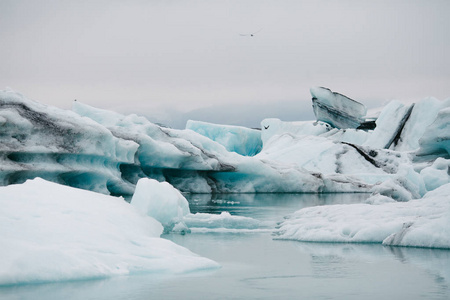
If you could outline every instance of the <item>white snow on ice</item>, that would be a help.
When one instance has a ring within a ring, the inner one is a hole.
[[[401,202],[389,203],[384,196],[375,195],[367,201],[374,204],[356,204],[315,207],[301,209],[290,216],[282,223],[277,231],[277,239],[282,239],[315,242],[347,242],[370,243],[381,243],[385,245],[439,248],[450,248],[450,184],[446,184],[426,194],[423,199]]]
[[[123,275],[147,272],[180,273],[219,267],[217,263],[192,253],[187,249],[159,237],[163,229],[162,225],[154,219],[144,215],[122,199],[60,185],[39,179],[34,179],[19,185],[0,187],[0,279],[0,285],[46,282],[53,281],[101,278],[116,275]]]
[[[182,221],[183,217],[190,213],[188,203],[184,196],[176,189],[166,182],[159,182],[153,179],[142,178],[137,183],[135,192],[131,200],[130,204],[138,209],[138,210],[162,223],[164,227],[171,226]]]

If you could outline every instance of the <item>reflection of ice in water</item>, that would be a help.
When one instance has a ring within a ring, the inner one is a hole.
[[[185,216],[183,220],[187,226],[193,232],[217,232],[242,233],[271,232],[285,215],[289,214],[296,210],[306,207],[311,206],[348,203],[359,203],[367,198],[367,194],[260,194],[189,194],[185,195],[189,202],[192,214]]]
[[[411,263],[417,265],[426,270],[435,277],[436,283],[444,284],[447,290],[450,286],[450,250],[434,249],[411,248],[401,247],[384,247],[387,249],[400,261],[403,263],[409,264]]]
[[[442,292],[444,295],[449,292],[450,282],[450,251],[441,249],[432,249],[405,247],[393,247],[377,245],[328,243],[318,243],[298,242],[297,247],[302,252],[308,253],[311,257],[310,263],[314,275],[318,277],[331,278],[345,277],[346,278],[363,275],[365,271],[357,269],[360,262],[375,265],[391,264],[394,268],[397,263],[405,265],[414,265],[433,276],[436,284],[441,287]],[[408,274],[413,278],[416,274]]]

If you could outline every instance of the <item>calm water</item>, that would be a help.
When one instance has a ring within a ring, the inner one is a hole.
[[[194,252],[219,262],[223,267],[217,271],[201,272],[177,276],[143,275],[116,277],[111,279],[22,286],[0,288],[0,299],[383,299],[450,299],[450,251],[410,248],[391,248],[376,244],[345,244],[305,243],[289,241],[273,241],[270,232],[262,233],[193,233],[186,235],[169,234],[164,237],[190,249]],[[350,194],[308,195],[283,195],[262,194],[258,195],[220,195],[212,198],[208,195],[195,195],[189,197],[192,212],[218,213],[228,210],[231,214],[250,217],[265,221],[280,221],[285,216],[303,207],[339,203],[355,203],[363,201],[366,196]]]

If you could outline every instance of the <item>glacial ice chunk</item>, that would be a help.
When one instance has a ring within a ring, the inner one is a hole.
[[[74,111],[82,115],[104,123],[114,136],[124,139],[131,139],[139,144],[136,164],[129,167],[130,171],[123,172],[122,177],[136,179],[136,170],[142,170],[142,177],[149,177],[162,181],[166,181],[184,192],[194,192],[207,193],[214,192],[237,193],[268,192],[298,192],[367,191],[368,187],[353,178],[344,176],[332,177],[321,176],[294,165],[290,162],[284,163],[280,160],[271,160],[260,153],[252,157],[244,156],[228,151],[223,145],[192,130],[178,130],[160,127],[137,115],[124,116],[95,108],[76,102],[73,107]],[[122,166],[121,170],[129,170],[126,168]]]
[[[407,106],[395,100],[390,102],[384,107],[376,121],[376,127],[372,133],[364,144],[365,146],[369,146],[373,148],[382,149],[389,149],[394,142],[394,146],[396,142],[400,137],[403,128],[411,113],[414,106],[415,105]]]
[[[363,117],[366,115],[367,111],[364,105],[339,93],[333,92],[329,89],[322,87],[312,87],[310,90],[312,97],[314,112],[318,121],[325,122],[336,128],[342,129],[349,128],[357,128],[365,121]]]
[[[428,97],[416,103],[401,133],[400,137],[397,141],[394,149],[398,151],[408,151],[417,150],[419,147],[419,140],[427,130],[427,127],[431,125],[435,120],[439,111],[446,106],[450,106],[450,101],[440,101],[434,98]]]
[[[393,102],[385,108],[377,121],[379,126],[375,130],[337,129],[323,122],[283,122],[277,119],[262,120],[262,131],[258,131],[192,121],[188,124],[203,134],[190,130],[179,130],[161,127],[137,115],[124,115],[91,107],[78,102],[73,103],[73,113],[38,104],[10,91],[0,93],[0,101],[5,104],[0,107],[1,134],[0,139],[0,186],[22,182],[29,178],[40,177],[59,183],[109,194],[131,196],[140,178],[150,178],[168,183],[183,192],[205,193],[322,192],[368,192],[375,185],[379,185],[379,191],[394,197],[396,192],[405,189],[405,193],[398,194],[399,199],[418,198],[426,192],[423,182],[418,189],[413,188],[416,181],[413,175],[427,167],[439,156],[448,157],[448,122],[445,108],[441,109],[434,123],[424,133],[415,156],[410,153],[395,151],[396,146],[406,149],[412,147],[420,131],[411,122],[426,124],[433,118],[433,114],[419,114],[414,108],[409,119],[405,117],[410,110]],[[313,90],[313,94],[332,102],[341,97],[325,89]],[[402,179],[398,171],[405,165],[414,166],[415,172],[409,172],[408,178]],[[347,110],[353,114],[361,114],[365,111],[350,101]],[[246,156],[236,153],[252,154],[256,144],[262,141],[264,147],[255,156]],[[414,107],[423,111],[427,103],[433,106],[434,112],[440,104],[432,100]],[[412,159],[422,159],[420,167]],[[380,184],[391,180],[393,184]],[[393,150],[379,148],[389,147]]]
[[[247,156],[253,156],[261,151],[262,146],[261,135],[261,131],[240,126],[222,125],[215,124],[198,121],[188,120],[186,125],[186,129],[192,130],[224,146],[228,151]]]
[[[450,199],[450,184],[446,184],[435,190],[426,194],[422,199],[405,202],[390,203],[380,198],[385,196],[376,195],[372,202],[369,198],[368,203],[378,203],[378,205],[362,204],[336,205],[300,209],[283,222],[277,232],[277,239],[283,239],[316,242],[338,242],[381,243],[388,245],[440,248],[450,248]]]
[[[155,180],[146,178],[142,178],[137,183],[135,192],[131,200],[131,205],[137,208],[138,210],[162,223],[167,230],[171,230],[175,224],[182,222],[184,216],[190,213],[188,202],[181,193],[167,182],[159,182]]]
[[[441,157],[439,157],[434,161],[432,165],[421,170],[420,173],[423,179],[427,190],[431,191],[441,186],[450,182],[450,177],[449,173],[450,167],[450,160],[447,160]]]
[[[134,207],[121,198],[114,197],[61,185],[37,178],[18,185],[0,186],[0,257],[0,285],[8,285],[56,281],[101,278],[117,275],[126,275],[146,272],[179,273],[219,267],[217,263],[192,253],[187,249],[177,245],[168,240],[160,238],[163,228],[158,221],[137,211]]]
[[[240,233],[247,233],[267,231],[271,231],[274,225],[268,222],[264,222],[248,217],[231,215],[229,212],[222,212],[219,214],[199,213],[186,215],[184,219],[185,224],[189,227],[192,232],[217,232]]]
[[[419,145],[420,147],[416,153],[417,156],[426,156],[450,158],[450,99],[447,103],[446,107],[440,110],[435,120],[432,124],[428,126],[424,134],[419,141]]]
[[[34,102],[13,91],[0,91],[0,120],[2,124],[0,128],[0,185],[22,183],[26,180],[38,177],[68,185],[96,191],[108,194],[131,194],[133,188],[130,184],[122,180],[118,165],[125,163],[132,163],[138,146],[135,142],[116,138],[106,128],[87,118],[81,117],[73,112],[59,109]]]
[[[141,212],[155,219],[163,224],[165,232],[174,232],[184,234],[192,231],[199,232],[253,232],[259,230],[266,225],[261,222],[250,217],[236,216],[224,211],[220,214],[215,214],[201,213],[191,214],[188,203],[184,196],[176,189],[166,182],[161,182],[151,179],[143,178],[137,183],[135,193],[131,201],[131,205],[135,207]]]
[[[450,248],[450,184],[446,184],[426,194],[423,199],[417,200],[411,203],[416,210],[416,215],[409,222],[405,222],[401,229],[387,237],[383,242],[384,245],[395,246],[408,246],[434,248]]]

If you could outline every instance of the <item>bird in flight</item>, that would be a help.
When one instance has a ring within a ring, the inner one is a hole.
[[[252,37],[256,34],[260,32],[262,29],[263,28],[259,29],[258,31],[252,33],[244,34],[240,34],[240,36],[248,36]]]

